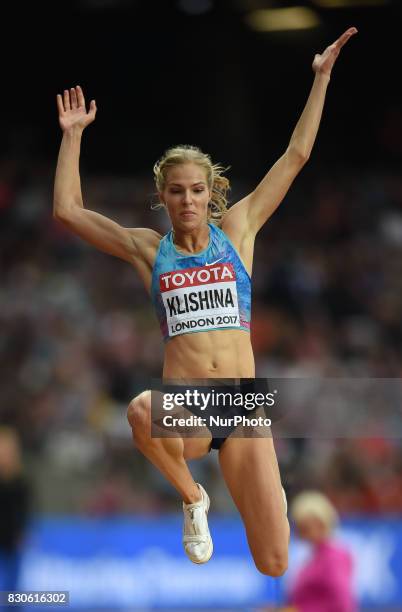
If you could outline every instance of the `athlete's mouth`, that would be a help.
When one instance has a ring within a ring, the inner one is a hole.
[[[195,215],[195,213],[191,212],[184,212],[183,214],[182,212],[180,216],[186,218],[194,217]]]

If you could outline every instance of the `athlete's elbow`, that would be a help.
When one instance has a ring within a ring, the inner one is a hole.
[[[66,216],[66,210],[61,207],[55,203],[54,205],[53,212],[53,218],[58,220],[59,222],[60,220],[62,223]]]
[[[74,212],[74,207],[77,207],[73,203],[68,201],[64,199],[57,199],[55,198],[53,202],[53,218],[57,219],[63,223],[68,223],[72,216]]]
[[[307,162],[309,160],[311,151],[307,147],[300,144],[293,144],[288,147],[287,154],[288,158],[291,164],[300,168],[304,166]]]

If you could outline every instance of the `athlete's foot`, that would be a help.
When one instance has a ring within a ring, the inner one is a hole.
[[[184,521],[183,532],[183,543],[186,554],[192,562],[199,564],[207,562],[212,555],[213,549],[212,539],[209,531],[207,518],[210,502],[208,495],[202,486],[198,484],[201,494],[201,500],[194,503],[187,504],[183,502]]]

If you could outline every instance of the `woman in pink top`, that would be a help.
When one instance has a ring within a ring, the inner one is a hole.
[[[291,606],[283,610],[287,612],[356,612],[357,606],[352,589],[353,569],[353,561],[350,553],[340,544],[332,539],[331,535],[338,521],[338,516],[334,507],[325,496],[317,492],[303,492],[295,498],[291,506],[291,512],[299,537],[312,545],[312,554],[308,561],[302,566],[291,585],[288,600]]]

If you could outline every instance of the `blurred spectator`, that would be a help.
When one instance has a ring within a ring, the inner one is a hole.
[[[18,577],[25,530],[29,516],[30,490],[23,472],[19,441],[16,433],[12,428],[0,427],[0,590],[7,590],[12,591],[18,589]]]
[[[294,520],[298,536],[312,546],[312,554],[298,572],[289,590],[289,603],[292,607],[285,610],[296,612],[353,612],[357,610],[355,599],[352,591],[353,567],[352,557],[349,552],[333,539],[333,531],[338,520],[337,512],[329,500],[319,492],[311,491],[305,491],[294,498],[291,507],[291,516]]]

